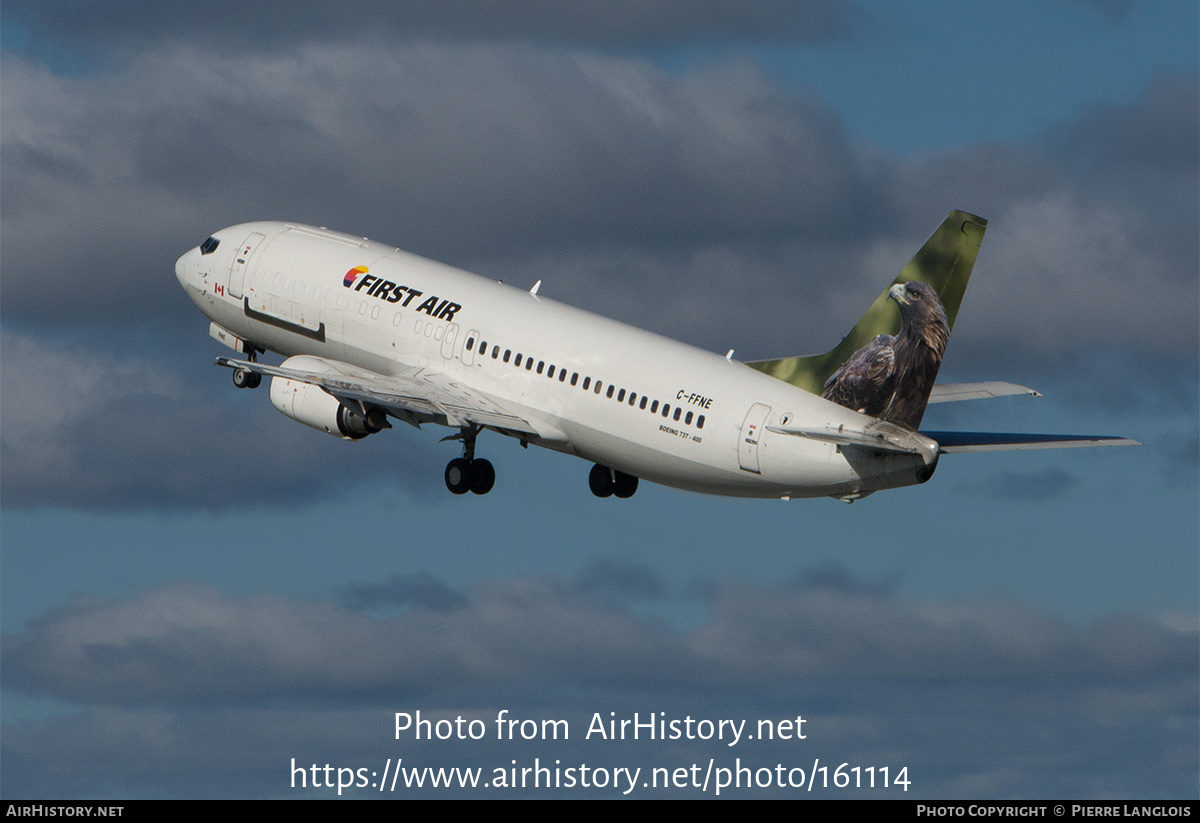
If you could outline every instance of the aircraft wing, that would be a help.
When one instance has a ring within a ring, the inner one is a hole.
[[[1011,383],[999,381],[988,381],[984,382],[945,384],[938,384],[933,387],[928,403],[934,403],[978,399],[984,399],[1019,394],[1040,397],[1041,393],[1027,387]]]
[[[376,406],[405,421],[415,423],[432,420],[454,428],[472,424],[512,433],[539,436],[539,432],[526,420],[507,411],[500,403],[441,374],[418,367],[411,367],[398,375],[386,376],[342,362],[320,359],[329,369],[321,371],[273,366],[219,356],[215,364],[268,376],[284,378],[319,386],[335,398],[356,409],[364,405]]]
[[[924,431],[923,435],[938,442],[940,453],[956,453],[1104,446],[1142,445],[1138,441],[1117,436],[1073,435]]]

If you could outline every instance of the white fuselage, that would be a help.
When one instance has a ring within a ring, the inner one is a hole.
[[[703,492],[750,497],[856,496],[878,490],[921,482],[922,460],[915,455],[879,452],[769,431],[768,426],[863,427],[871,419],[721,356],[368,240],[294,224],[262,221],[217,231],[218,248],[207,255],[195,247],[177,261],[177,274],[189,296],[214,323],[258,347],[287,355],[311,355],[388,376],[421,373],[483,394],[529,422],[538,435],[524,437],[531,443],[564,452],[656,483]]]

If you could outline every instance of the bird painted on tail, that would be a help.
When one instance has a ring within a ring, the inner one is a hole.
[[[914,280],[907,283],[895,283],[887,295],[899,305],[902,325],[896,335],[879,335],[858,350],[828,378],[821,396],[859,412],[918,429],[944,354],[949,335],[946,313],[936,291],[924,282]]]

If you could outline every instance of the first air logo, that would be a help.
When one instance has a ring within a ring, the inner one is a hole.
[[[403,307],[408,307],[412,300],[423,295],[422,291],[379,278],[370,274],[367,266],[358,266],[348,270],[343,279],[343,286],[358,292],[364,290],[367,295],[392,303],[399,303]],[[414,309],[437,319],[452,321],[455,313],[462,308],[460,304],[433,296],[429,296]]]

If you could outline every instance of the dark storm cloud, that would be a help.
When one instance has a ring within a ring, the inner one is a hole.
[[[250,219],[281,218],[338,226],[454,262],[571,249],[657,248],[669,255],[711,245],[774,242],[796,235],[817,236],[863,212],[853,154],[837,120],[819,103],[794,100],[746,63],[704,68],[677,77],[637,61],[523,51],[418,47],[400,53],[372,47],[309,48],[285,58],[243,57],[218,60],[202,54],[148,55],[117,75],[68,80],[10,58],[3,74],[5,317],[37,315],[42,322],[104,316],[110,320],[184,311],[170,273],[174,258],[216,227]],[[49,302],[40,298],[48,288],[67,297]]]
[[[1078,625],[999,602],[909,603],[841,575],[836,585],[766,587],[724,583],[713,585],[709,616],[689,631],[667,628],[581,594],[577,586],[551,579],[510,579],[471,588],[458,608],[413,611],[379,620],[327,603],[225,595],[193,587],[164,588],[122,601],[77,599],[3,638],[5,688],[74,703],[71,714],[5,724],[6,794],[25,787],[94,795],[96,786],[152,795],[274,794],[288,785],[280,770],[291,758],[322,763],[403,756],[421,764],[491,766],[526,757],[698,763],[718,753],[711,743],[612,745],[581,739],[593,712],[703,717],[810,717],[809,741],[829,757],[908,764],[920,777],[922,793],[951,797],[971,787],[986,794],[1033,794],[1067,786],[1081,793],[1099,777],[1117,777],[1132,758],[1154,777],[1123,778],[1136,794],[1161,785],[1167,795],[1195,781],[1195,620],[1159,621],[1121,616]],[[570,718],[573,737],[558,744],[393,742],[393,712],[421,709],[428,718],[480,717],[490,725],[502,707],[515,717]],[[796,752],[759,741],[719,752],[749,762],[795,759]],[[797,579],[829,577],[816,569]]]
[[[991,221],[951,347],[987,339],[998,358],[1009,362],[1064,351],[1084,352],[1123,348],[1160,353],[1166,347],[1184,357],[1194,359],[1200,328],[1196,276],[1200,253],[1195,227],[1198,221],[1197,110],[1200,82],[1196,76],[1167,72],[1151,82],[1140,97],[1129,103],[1094,107],[1027,145],[980,144],[900,170],[896,180],[907,188],[911,204],[933,208],[938,199],[964,203]]]
[[[682,14],[680,4],[671,0],[525,0],[519,3],[484,0],[395,1],[347,0],[334,6],[318,2],[260,2],[248,5],[227,0],[205,0],[172,7],[139,1],[100,6],[52,0],[13,0],[5,4],[6,19],[22,27],[37,47],[43,41],[103,52],[122,52],[160,46],[165,42],[199,43],[215,50],[253,48],[270,51],[306,43],[368,36],[393,43],[424,39],[443,41],[518,41],[618,49],[717,42],[813,43],[844,39],[865,22],[864,12],[848,0],[812,0],[803,4],[779,0],[744,0],[736,5],[714,0],[690,0]]]
[[[427,494],[427,484],[417,480],[440,469],[432,461],[432,444],[417,438],[394,437],[387,448],[364,448],[289,422],[271,408],[264,389],[242,402],[228,397],[228,376],[200,357],[183,375],[172,371],[174,365],[146,356],[111,356],[80,346],[48,346],[28,336],[5,331],[2,340],[4,363],[0,410],[0,494],[6,507],[23,508],[49,505],[88,510],[160,508],[224,508],[262,504],[288,506],[341,494],[372,475],[410,484],[410,494]],[[395,473],[395,455],[399,452],[409,471]]]
[[[1196,79],[1165,74],[1129,105],[1098,107],[1032,144],[975,146],[915,162],[863,152],[822,102],[787,92],[747,63],[709,64],[675,75],[640,61],[527,49],[419,46],[401,50],[358,44],[299,48],[285,56],[215,57],[199,51],[149,52],[113,75],[67,79],[10,57],[3,75],[4,318],[28,323],[170,321],[193,315],[169,273],[174,258],[214,228],[249,219],[282,218],[335,226],[518,282],[545,278],[553,296],[712,347],[736,347],[760,357],[802,353],[837,340],[951,207],[967,208],[992,219],[976,278],[948,357],[958,345],[1003,341],[1020,351],[1081,348],[1097,342],[1192,349],[1196,331],[1196,204]]]
[[[1080,169],[1102,172],[1093,179],[1098,183],[1109,181],[1119,184],[1133,181],[1122,177],[1123,172],[1145,175],[1194,174],[1200,162],[1197,147],[1200,136],[1200,102],[1196,99],[1200,88],[1200,77],[1194,74],[1169,72],[1160,75],[1153,80],[1140,99],[1132,103],[1099,105],[1084,113],[1062,130],[1054,146],[1064,161]]]

